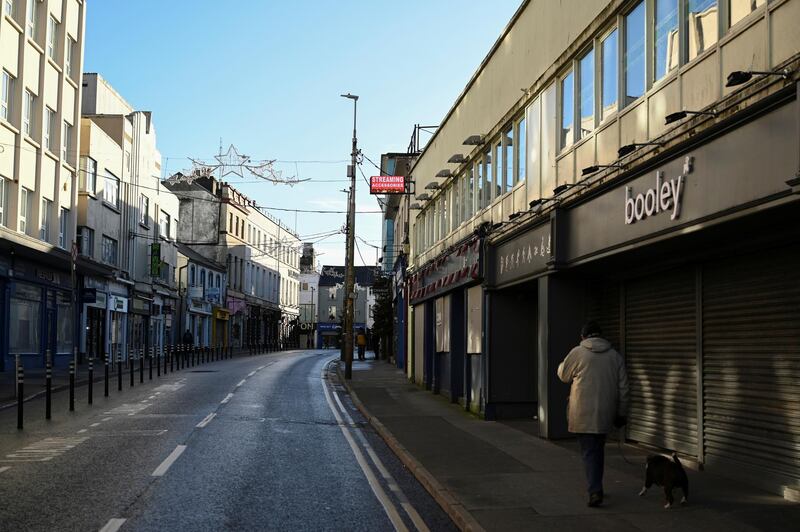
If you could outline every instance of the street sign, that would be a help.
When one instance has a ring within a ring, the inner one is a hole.
[[[383,175],[381,176],[371,176],[370,181],[370,194],[404,194],[406,190],[405,176],[389,176]]]
[[[150,275],[153,277],[160,277],[161,265],[161,244],[157,242],[151,244],[150,269]]]

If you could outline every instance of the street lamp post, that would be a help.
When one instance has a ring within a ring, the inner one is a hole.
[[[355,278],[354,255],[355,223],[355,198],[356,190],[355,177],[358,151],[357,146],[356,124],[358,96],[348,93],[340,96],[353,100],[354,105],[352,146],[351,159],[351,167],[347,170],[351,181],[349,196],[346,247],[345,298],[344,341],[345,378],[349,380],[352,376],[353,348],[354,290]]]

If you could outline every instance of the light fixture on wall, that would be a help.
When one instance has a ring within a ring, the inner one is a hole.
[[[786,180],[786,184],[790,187],[793,194],[800,194],[800,172],[792,178]]]
[[[451,177],[452,173],[449,169],[442,169],[434,176],[436,177],[443,178],[447,178]]]
[[[422,206],[417,202],[413,203],[412,203],[409,208],[412,210],[421,210],[422,208]]]
[[[426,193],[423,193],[416,196],[415,197],[416,200],[422,201],[426,201],[430,199],[430,195]]]
[[[513,220],[517,218],[523,214],[523,212],[519,211],[517,212],[515,212],[509,215],[509,220]]]
[[[553,202],[557,203],[559,200],[553,196],[549,198],[539,198],[532,200],[529,204],[529,209],[535,214],[540,213],[543,207],[546,203]]]
[[[580,187],[585,188],[590,185],[583,183],[563,183],[563,184],[556,186],[553,190],[554,197],[572,188]]]
[[[637,143],[636,142],[620,147],[618,151],[618,157],[623,157],[628,155],[636,150],[641,147],[648,146],[662,146],[665,144],[662,142],[647,142]]]
[[[439,190],[441,187],[439,183],[437,182],[429,182],[425,187],[426,190]]]
[[[582,175],[587,176],[597,172],[601,169],[608,168],[614,168],[619,169],[623,167],[618,164],[612,164],[610,165],[593,165],[582,169]]]
[[[684,119],[689,115],[694,115],[709,116],[714,117],[718,114],[714,111],[697,111],[684,110],[672,113],[665,116],[665,126]]]
[[[449,163],[460,164],[466,162],[467,159],[465,158],[463,154],[458,153],[453,155],[449,158],[447,162]]]
[[[755,71],[751,70],[745,71],[734,71],[728,74],[725,87],[732,87],[744,84],[751,80],[755,76],[763,77],[768,76],[779,76],[789,80],[790,71],[787,69],[779,71]]]
[[[470,145],[475,146],[484,144],[484,135],[471,135],[465,139],[462,144],[465,145]]]

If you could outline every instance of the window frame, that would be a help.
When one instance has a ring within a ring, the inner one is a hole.
[[[59,233],[58,246],[62,249],[67,249],[67,246],[69,234],[69,228],[68,224],[69,218],[69,209],[64,207],[60,207],[59,212]]]
[[[33,0],[29,0],[27,6],[25,35],[28,38],[35,41],[36,39],[38,27],[38,14],[36,8],[36,2]]]
[[[43,129],[43,143],[46,149],[52,153],[54,153],[53,149],[55,142],[55,126],[56,112],[48,106],[45,106]]]
[[[502,193],[504,194],[512,191],[516,183],[515,165],[517,161],[515,155],[516,145],[515,141],[516,137],[515,135],[516,127],[515,121],[511,120],[501,131],[502,157],[502,180],[503,184],[502,189]],[[509,159],[509,143],[510,145],[510,162]]]
[[[104,204],[118,211],[120,207],[119,201],[120,203],[120,179],[106,169],[106,173],[103,177],[104,179],[103,196],[102,200]],[[109,190],[108,185],[113,184],[114,194],[114,202],[109,201]]]
[[[576,107],[575,116],[575,143],[579,142],[592,135],[597,128],[598,123],[597,80],[597,43],[593,41],[590,46],[584,49],[583,53],[578,56],[574,64],[575,79],[574,94]],[[583,103],[582,98],[584,75],[584,60],[591,56],[591,60],[588,66],[592,76],[591,97],[591,128],[585,133],[583,133]]]
[[[51,212],[53,205],[53,201],[43,197],[41,199],[41,207],[39,215],[40,224],[39,239],[49,243],[50,237],[50,227],[52,219]]]
[[[4,14],[8,16],[14,18],[15,4],[14,0],[4,0],[3,5],[4,3],[3,12]]]
[[[7,183],[10,181],[1,176],[0,175],[0,226],[7,227],[7,219],[8,205],[8,191],[9,187]]]
[[[164,209],[159,209],[159,218],[158,229],[159,237],[164,240],[170,240],[171,218],[170,214],[163,210]]]
[[[108,235],[102,234],[101,245],[101,262],[113,266],[117,266],[118,262],[118,241]],[[107,257],[107,252],[113,251],[113,261]]]
[[[559,155],[575,145],[576,141],[575,127],[576,115],[576,75],[574,62],[571,62],[568,69],[564,71],[558,79],[557,98],[558,119],[557,129],[558,133],[557,144],[557,154]],[[568,138],[565,137],[564,109],[571,108],[572,114],[572,119],[569,133],[567,133]],[[571,76],[571,95],[570,102],[565,102],[565,83]]]
[[[23,97],[23,107],[22,126],[23,133],[29,137],[33,136],[35,121],[35,101],[36,97],[30,90],[26,88]]]
[[[83,175],[81,190],[94,196],[96,195],[97,185],[97,161],[91,157],[87,156],[81,156],[81,163]],[[90,161],[93,166],[93,171],[90,173],[89,171]]]
[[[58,52],[57,42],[57,38],[59,23],[51,13],[48,18],[47,54],[47,57],[54,61],[58,61],[56,56]]]
[[[139,202],[139,224],[143,227],[148,229],[150,228],[149,221],[149,198],[146,194],[140,193]]]
[[[72,131],[72,125],[68,121],[64,120],[62,123],[62,161],[69,163],[71,158],[69,157],[72,147],[71,137]]]
[[[72,78],[73,72],[74,46],[78,43],[69,35],[67,35],[67,40],[65,49],[64,60],[64,72],[67,77]]]
[[[33,193],[34,192],[24,187],[20,187],[20,201],[18,227],[19,233],[28,234],[28,219],[31,215],[32,207]]]
[[[11,73],[4,69],[2,69],[2,74],[0,74],[0,118],[10,122],[13,109],[13,87],[15,78]]]

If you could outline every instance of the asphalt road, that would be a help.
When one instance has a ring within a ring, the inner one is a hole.
[[[294,351],[210,363],[139,384],[130,389],[126,377],[122,393],[113,385],[110,398],[102,398],[102,385],[95,385],[95,405],[86,405],[85,389],[79,388],[76,413],[68,413],[66,392],[55,394],[52,421],[44,421],[44,400],[26,403],[26,430],[17,432],[15,410],[0,411],[0,530],[200,531],[207,530],[456,530],[447,516],[364,421],[329,366],[339,354],[329,351]]]

